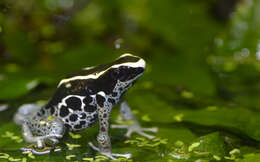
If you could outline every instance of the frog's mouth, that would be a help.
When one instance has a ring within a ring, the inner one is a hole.
[[[141,76],[144,72],[144,68],[140,67],[136,68],[134,68],[129,76],[127,80],[134,80],[134,81]]]

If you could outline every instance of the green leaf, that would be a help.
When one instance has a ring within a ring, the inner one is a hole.
[[[199,144],[195,146],[197,147],[191,147],[194,149],[190,150],[195,154],[205,153],[206,152],[211,156],[215,155],[219,157],[224,157],[226,150],[225,146],[224,141],[220,136],[218,132],[214,132],[216,133],[213,133],[200,137],[193,142],[189,148],[195,144],[197,143]]]
[[[36,87],[39,83],[37,80],[33,79],[22,79],[16,78],[18,79],[6,80],[8,79],[0,80],[0,99],[4,100],[11,99],[15,98],[20,97],[26,94]]]

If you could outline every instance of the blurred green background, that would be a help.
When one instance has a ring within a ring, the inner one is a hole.
[[[107,63],[124,53],[131,53],[146,59],[147,67],[145,74],[133,88],[127,93],[126,98],[138,117],[142,125],[146,127],[156,126],[160,129],[155,140],[151,141],[135,135],[129,140],[124,137],[125,130],[109,130],[112,140],[113,152],[121,153],[128,152],[133,153],[133,158],[127,161],[194,161],[198,162],[211,161],[241,161],[245,162],[260,161],[260,12],[260,0],[254,0],[143,0],[116,0],[112,1],[100,0],[0,0],[0,161],[81,161],[85,160],[108,161],[88,147],[88,141],[95,141],[97,130],[97,125],[78,134],[82,137],[76,140],[68,134],[60,144],[62,152],[39,156],[23,155],[19,149],[27,144],[21,140],[21,129],[13,123],[12,116],[20,105],[25,103],[44,102],[52,96],[59,81],[69,73],[76,71],[84,67]],[[119,110],[117,106],[113,111],[111,123],[119,122],[117,118]],[[81,144],[71,150],[68,144]]]

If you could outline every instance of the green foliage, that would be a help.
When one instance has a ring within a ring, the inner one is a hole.
[[[63,150],[59,152],[52,152],[48,155],[38,156],[33,155],[29,152],[22,154],[20,148],[28,145],[22,140],[20,128],[13,123],[12,117],[19,105],[29,102],[34,102],[51,97],[59,81],[69,73],[84,67],[107,63],[123,53],[129,52],[143,57],[147,62],[147,68],[145,74],[134,87],[130,89],[126,97],[142,125],[148,127],[156,126],[160,129],[153,141],[136,135],[129,139],[124,136],[125,130],[110,130],[113,152],[120,153],[130,153],[134,156],[129,160],[121,159],[117,161],[175,161],[235,161],[248,162],[260,160],[259,148],[260,144],[260,107],[260,86],[259,82],[260,52],[259,38],[260,24],[259,19],[260,1],[241,1],[236,4],[235,11],[227,22],[219,21],[210,9],[222,1],[163,0],[119,0],[113,1],[99,0],[93,1],[45,0],[41,1],[31,0],[1,0],[0,5],[0,154],[0,161],[110,161],[105,157],[99,155],[86,144],[91,141],[95,143],[98,130],[97,125],[79,133],[71,133],[64,138],[57,147]],[[111,123],[118,122],[118,108],[113,108]],[[8,104],[8,109],[1,112],[3,104]]]
[[[1,91],[0,95],[0,99],[10,99],[14,98],[19,97],[26,94],[33,89],[38,85],[38,81],[37,80],[25,79],[19,79],[19,81],[15,80],[16,79],[11,80],[3,79],[5,80],[0,80],[0,87]]]

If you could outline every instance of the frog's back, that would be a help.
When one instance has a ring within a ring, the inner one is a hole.
[[[115,61],[111,63],[83,69],[80,71],[71,75],[65,79],[61,80],[56,91],[54,95],[45,107],[39,112],[39,116],[43,116],[44,114],[56,116],[61,119],[69,130],[75,131],[83,129],[88,127],[94,123],[98,118],[97,111],[97,107],[105,107],[107,112],[110,112],[112,107],[119,101],[121,95],[125,93],[132,84],[134,80],[143,74],[145,63],[143,60],[138,57],[129,54],[125,54],[120,57]]]
[[[38,116],[48,116],[50,115],[55,116],[59,118],[63,121],[65,126],[71,131],[77,131],[88,127],[94,124],[97,120],[97,108],[95,99],[95,95],[92,94],[87,91],[82,89],[82,86],[87,87],[87,83],[81,82],[72,82],[74,83],[70,83],[70,87],[63,87],[66,85],[61,85],[56,91],[54,95],[50,100],[47,105],[42,108],[38,114]]]

